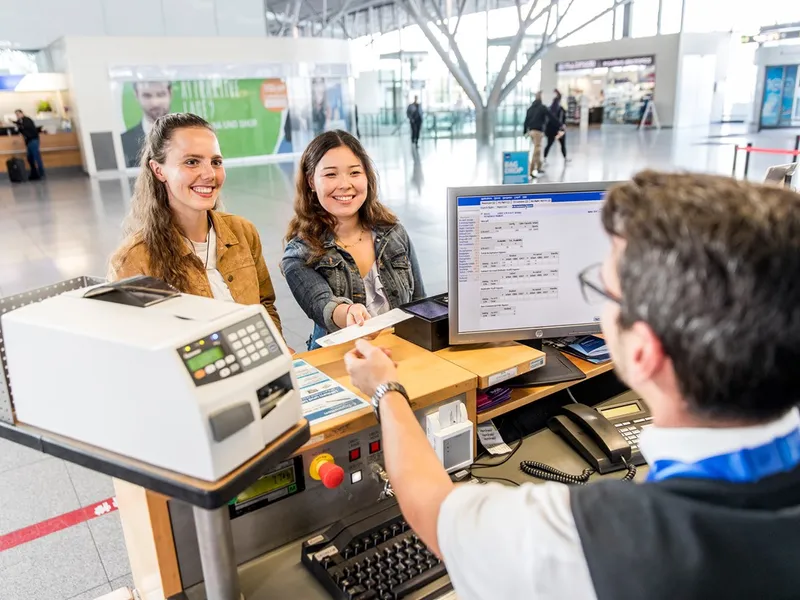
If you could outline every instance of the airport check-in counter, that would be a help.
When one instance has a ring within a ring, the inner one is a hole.
[[[308,442],[264,477],[261,497],[244,494],[244,501],[229,504],[235,552],[243,593],[248,600],[275,598],[332,598],[301,562],[301,545],[340,519],[395,503],[395,499],[385,497],[386,484],[380,476],[384,467],[381,434],[370,406],[319,424],[312,423]],[[497,345],[473,348],[446,360],[447,353],[432,353],[391,334],[382,334],[374,343],[391,349],[393,358],[399,365],[399,379],[404,383],[422,427],[426,416],[454,399],[466,403],[468,418],[474,423],[481,423],[550,396],[580,381],[513,390],[511,400],[479,415],[475,414],[478,383],[489,376],[487,369],[506,372],[511,364],[528,361],[532,348],[505,343],[506,360],[499,358]],[[116,482],[118,500],[137,589],[142,593],[147,582],[156,582],[167,598],[183,593],[191,600],[206,598],[190,505],[122,482]],[[563,441],[547,430],[530,437],[538,439],[529,451],[525,443],[519,456],[532,455],[563,469],[578,472],[587,466]],[[342,357],[351,347],[350,343],[296,355],[363,398],[349,380]],[[336,486],[329,488],[310,474],[315,459],[328,454],[343,473],[332,478]],[[590,379],[612,370],[609,363],[599,365],[568,357]],[[499,476],[521,481],[535,481],[519,472],[516,456]],[[137,573],[136,564],[149,565]],[[426,597],[424,591],[409,598]]]

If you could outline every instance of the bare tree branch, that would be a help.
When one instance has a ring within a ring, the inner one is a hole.
[[[454,28],[452,33],[453,37],[455,37],[459,28],[463,13],[467,0],[462,0],[458,8],[457,20]]]
[[[521,0],[515,0],[516,8],[517,8],[518,22],[519,26],[521,27],[523,21],[522,16],[522,11]]]
[[[548,17],[554,4],[551,0],[547,7],[543,8],[535,17],[530,16],[538,4],[538,0],[534,0],[525,19],[510,44],[508,52],[493,84],[487,102],[487,106],[496,106],[499,100],[503,85],[513,62],[516,58],[518,54],[528,28],[547,11]]]
[[[454,63],[450,56],[430,29],[429,22],[433,19],[428,19],[428,13],[422,9],[417,3],[418,0],[399,0],[400,4],[417,24],[433,48],[448,68],[450,72],[465,92],[472,103],[479,109],[484,105],[479,91],[468,71],[465,74],[458,65]]]
[[[442,33],[448,40],[450,48],[454,55],[459,67],[472,87],[477,91],[477,86],[473,78],[468,64],[464,58],[453,34],[449,30],[444,18],[444,16],[436,2],[431,3],[437,13],[438,21],[432,17],[423,4],[424,0],[421,0],[420,4],[421,8],[421,14],[426,18],[427,22],[434,22]],[[475,106],[482,106],[482,99],[480,104]]]
[[[547,43],[542,45],[529,59],[526,63],[503,89],[498,100],[498,105],[509,95],[514,88],[528,73],[535,64],[548,49],[553,45],[559,44],[574,34],[588,26],[612,11],[633,1],[634,0],[616,0],[612,7],[604,10],[568,33],[552,41],[548,39]],[[560,16],[553,33],[557,31],[559,25],[568,12],[574,0],[571,0],[567,8]]]

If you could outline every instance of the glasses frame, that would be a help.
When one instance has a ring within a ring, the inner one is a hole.
[[[600,270],[602,267],[602,263],[595,263],[590,265],[580,272],[578,278],[581,285],[581,291],[586,302],[591,304],[586,288],[588,288],[599,294],[606,299],[616,304],[621,306],[623,299],[613,294],[604,287],[596,284],[588,279],[588,274],[592,271],[596,269]]]

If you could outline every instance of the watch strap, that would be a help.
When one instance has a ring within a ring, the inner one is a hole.
[[[396,392],[402,395],[411,406],[409,395],[403,386],[397,382],[388,382],[377,387],[375,392],[371,399],[371,403],[378,423],[380,423],[379,403],[384,396],[390,392]]]

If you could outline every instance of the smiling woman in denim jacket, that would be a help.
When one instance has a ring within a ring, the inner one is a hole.
[[[353,324],[358,324],[408,302],[424,297],[424,289],[418,264],[410,238],[396,216],[377,199],[377,178],[373,164],[358,140],[345,131],[329,131],[315,138],[303,153],[298,170],[295,201],[295,215],[289,225],[281,267],[296,301],[316,325],[308,343],[310,349],[317,348],[317,338]]]

